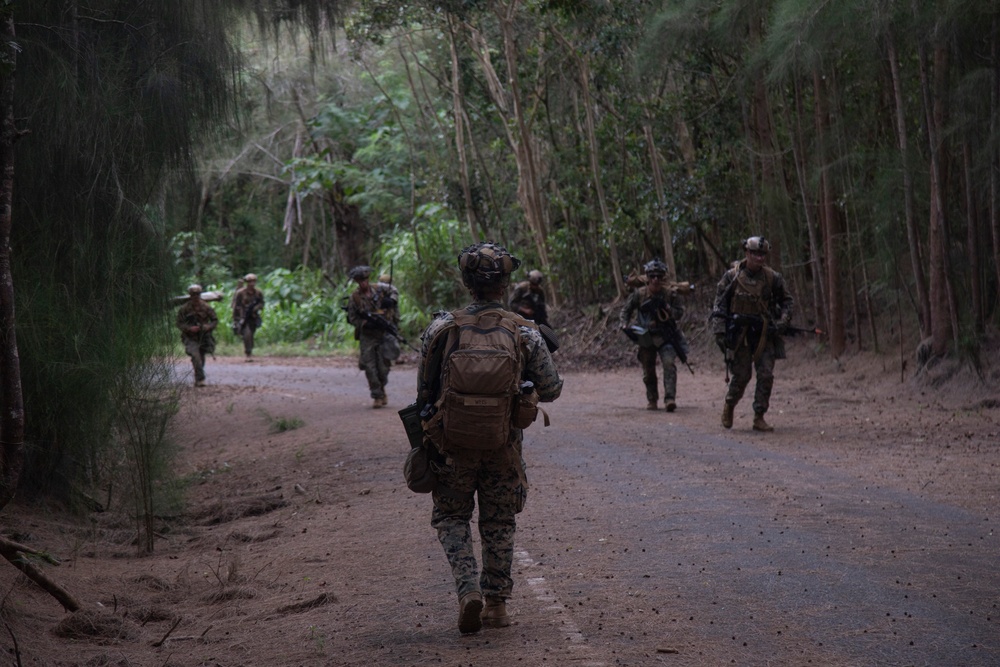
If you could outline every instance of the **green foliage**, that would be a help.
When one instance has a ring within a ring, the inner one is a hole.
[[[397,228],[383,238],[377,257],[378,265],[384,267],[393,266],[393,283],[401,292],[400,315],[404,331],[422,330],[430,321],[430,313],[439,310],[453,310],[468,301],[468,293],[462,285],[457,263],[458,252],[472,241],[461,236],[461,225],[447,208],[440,204],[426,204],[419,207],[411,229]]]

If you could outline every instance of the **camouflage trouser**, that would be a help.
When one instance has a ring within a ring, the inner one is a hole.
[[[656,361],[659,356],[663,369],[664,400],[674,400],[676,396],[677,372],[675,361],[677,356],[672,345],[664,345],[657,349],[650,347],[640,347],[638,351],[638,358],[643,368],[643,381],[645,385],[647,401],[653,403],[659,399],[656,369]]]
[[[184,345],[185,351],[191,359],[196,381],[204,381],[206,377],[204,369],[205,360],[206,356],[214,351],[214,342],[185,337],[182,341]]]
[[[756,347],[749,345],[745,340],[735,351],[731,369],[732,375],[725,401],[734,406],[742,397],[751,378],[752,370],[756,369],[756,383],[753,407],[755,414],[763,414],[769,409],[769,402],[774,380],[773,372],[775,363],[775,348],[773,342],[768,339],[759,358],[754,363],[753,356]]]
[[[360,352],[359,367],[364,370],[369,387],[371,398],[381,398],[385,396],[385,387],[387,383],[391,362],[384,358],[381,352],[382,335],[373,336],[362,334],[360,340]]]
[[[247,322],[239,333],[243,341],[245,354],[247,356],[251,356],[254,346],[254,340],[255,328]]]
[[[431,524],[436,530],[451,567],[459,597],[470,591],[480,590],[485,596],[507,600],[514,584],[511,575],[516,524],[515,515],[523,509],[527,487],[519,438],[509,446],[493,452],[471,452],[457,460],[451,456],[439,474],[439,481],[446,489],[433,492],[434,507]],[[470,523],[475,504],[473,490],[479,502],[478,525],[482,546],[482,570],[480,574],[473,548]]]

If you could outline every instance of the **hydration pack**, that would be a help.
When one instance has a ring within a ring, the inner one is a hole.
[[[507,445],[517,414],[524,363],[520,326],[533,326],[530,322],[511,313],[498,309],[486,309],[474,314],[463,309],[453,312],[454,322],[437,334],[428,349],[441,349],[440,390],[432,409],[425,411],[423,426],[425,434],[443,453],[458,449],[473,450],[493,450]]]

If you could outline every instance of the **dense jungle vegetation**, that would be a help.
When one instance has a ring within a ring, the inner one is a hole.
[[[173,411],[168,357],[177,349],[169,299],[193,280],[231,295],[238,276],[255,271],[269,300],[260,342],[337,348],[351,335],[340,309],[351,265],[365,263],[389,273],[403,294],[403,328],[414,335],[435,311],[464,301],[454,262],[458,249],[477,239],[497,240],[547,276],[548,301],[558,310],[612,303],[626,294],[624,276],[655,255],[664,258],[675,278],[711,284],[740,253],[740,239],[760,233],[772,242],[771,263],[785,275],[798,303],[797,323],[821,327],[832,358],[860,350],[913,349],[923,340],[931,356],[961,355],[975,363],[983,340],[997,325],[1000,285],[1000,7],[992,1],[805,0],[253,0],[126,2],[118,0],[0,0],[3,31],[0,157],[0,306],[3,460],[0,505],[20,487],[94,499],[120,476],[140,517],[153,512],[156,472],[170,460],[162,435]]]

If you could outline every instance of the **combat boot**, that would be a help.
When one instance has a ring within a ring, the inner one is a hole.
[[[674,412],[676,409],[676,404],[674,400],[668,399],[665,404],[665,408],[667,412]]]
[[[649,401],[647,404],[646,409],[649,410],[657,410],[657,402],[655,401]]]
[[[458,626],[461,633],[466,634],[478,632],[481,628],[483,623],[481,616],[483,608],[483,597],[480,591],[470,591],[461,596],[459,603],[459,613]]]
[[[482,615],[482,623],[484,627],[494,628],[510,627],[511,621],[506,609],[505,601],[499,598],[487,597]]]
[[[722,426],[727,429],[731,428],[733,424],[734,408],[735,406],[727,401],[724,405],[721,421]]]
[[[775,429],[765,421],[764,417],[764,413],[755,413],[753,424],[753,430],[764,432],[770,432]]]

